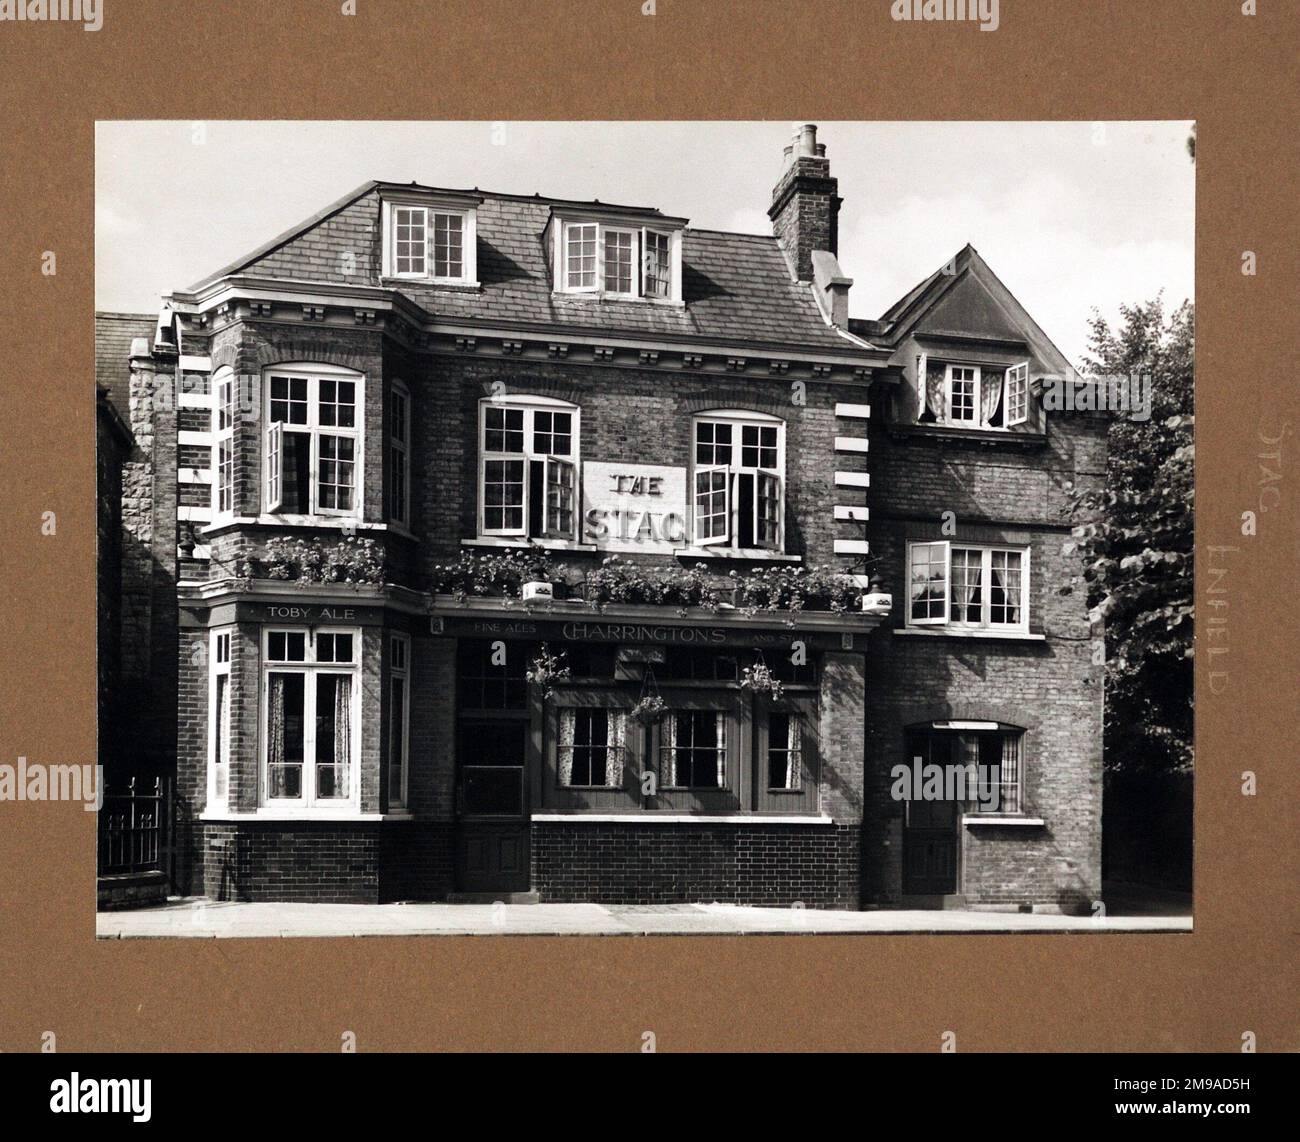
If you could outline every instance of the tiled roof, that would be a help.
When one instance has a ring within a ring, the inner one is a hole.
[[[95,312],[95,375],[96,383],[107,388],[110,402],[125,419],[129,414],[129,358],[131,343],[135,338],[144,337],[151,343],[157,324],[157,315],[102,312]]]
[[[482,288],[478,292],[402,282],[399,290],[439,319],[537,326],[558,325],[630,335],[651,335],[732,343],[757,342],[853,352],[855,343],[826,324],[809,285],[796,283],[774,237],[693,229],[683,230],[683,307],[553,294],[542,236],[553,205],[574,206],[566,201],[473,191],[483,199],[477,209],[478,275]],[[370,184],[193,288],[235,272],[286,279],[379,285],[380,248],[379,203],[381,184]]]

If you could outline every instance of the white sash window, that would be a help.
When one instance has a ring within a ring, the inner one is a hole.
[[[359,784],[355,765],[360,739],[357,715],[359,694],[358,675],[361,635],[359,630],[301,629],[267,629],[264,634],[263,671],[263,756],[262,805],[286,807],[356,807]]]

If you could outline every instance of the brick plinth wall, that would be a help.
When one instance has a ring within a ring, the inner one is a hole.
[[[532,825],[532,885],[543,901],[618,904],[652,904],[719,902],[739,904],[858,908],[859,827],[855,825],[686,825],[546,822]]]
[[[208,899],[252,902],[375,903],[398,899],[437,899],[452,890],[452,827],[448,824],[416,822],[303,822],[208,823],[202,827],[203,891]]]

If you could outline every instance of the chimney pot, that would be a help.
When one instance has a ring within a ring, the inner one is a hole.
[[[812,254],[813,250],[824,250],[833,255],[837,253],[839,198],[837,180],[831,175],[825,145],[817,142],[817,125],[795,124],[792,142],[785,146],[783,171],[776,184],[768,214],[773,223],[774,234],[791,263],[796,280],[813,281]]]

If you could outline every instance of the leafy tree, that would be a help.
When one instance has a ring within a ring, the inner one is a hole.
[[[1089,605],[1105,624],[1107,653],[1105,719],[1105,749],[1107,771],[1189,772],[1192,764],[1193,664],[1193,409],[1194,309],[1187,301],[1167,317],[1160,296],[1142,305],[1121,308],[1122,322],[1116,331],[1094,310],[1085,375],[1150,378],[1151,416],[1146,421],[1119,414],[1109,427],[1109,453],[1104,488],[1076,494],[1073,509],[1080,522],[1074,533],[1084,559]]]

